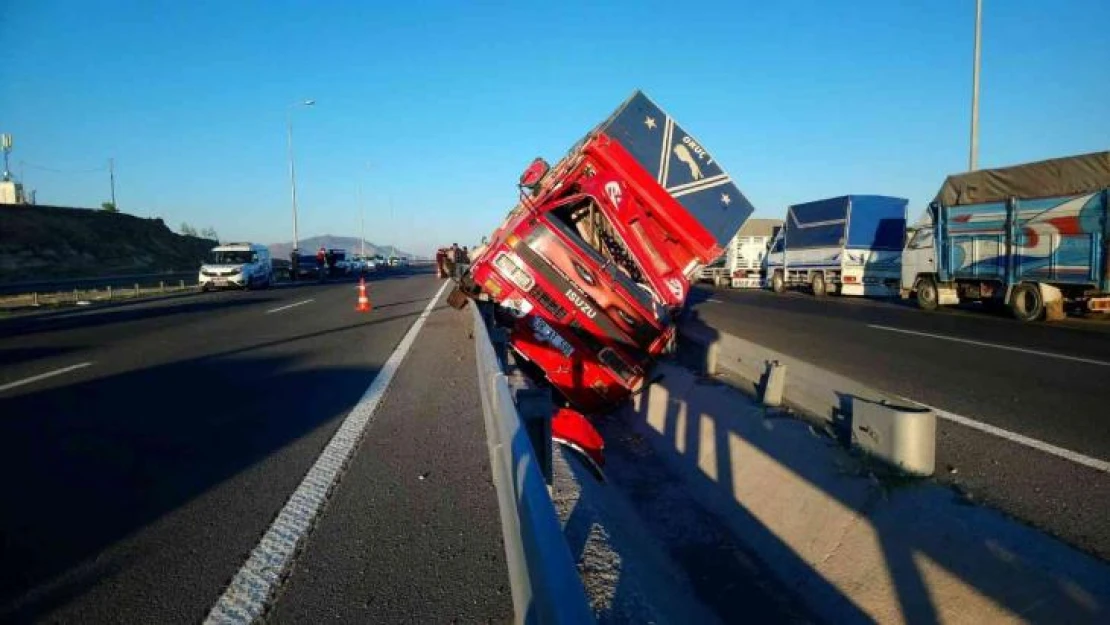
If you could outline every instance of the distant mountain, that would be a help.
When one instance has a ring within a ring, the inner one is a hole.
[[[331,249],[343,249],[353,254],[360,253],[361,249],[360,239],[353,237],[346,237],[330,235],[322,235],[299,240],[299,246],[303,253],[313,253],[322,246]],[[400,249],[396,249],[389,245],[377,244],[365,241],[366,255],[379,255],[387,257],[392,254],[414,258],[413,254]],[[271,255],[275,258],[288,259],[292,250],[292,242],[269,244]]]

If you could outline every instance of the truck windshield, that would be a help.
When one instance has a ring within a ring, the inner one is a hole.
[[[252,252],[248,251],[214,251],[210,254],[209,261],[212,264],[246,264],[251,262]]]

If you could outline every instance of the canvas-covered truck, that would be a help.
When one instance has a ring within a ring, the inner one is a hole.
[[[636,92],[607,120],[593,130],[553,167],[537,158],[520,177],[521,200],[483,248],[475,253],[470,271],[460,279],[460,290],[473,297],[483,295],[497,303],[512,349],[532,364],[573,408],[590,415],[614,409],[645,383],[654,358],[666,350],[675,336],[674,316],[682,307],[698,268],[722,254],[725,245],[754,209],[708,151],[641,92]]]
[[[901,257],[905,236],[907,199],[877,195],[848,195],[839,197],[793,205],[788,208],[784,226],[774,240],[766,258],[764,273],[768,286],[778,294],[789,288],[809,288],[817,298],[830,293],[842,295],[894,295],[899,290]]]
[[[920,307],[927,310],[968,300],[1008,307],[1017,320],[1061,319],[1068,309],[1110,313],[1110,196],[1110,152],[1102,152],[948,176],[904,250],[901,289],[903,298],[915,297]]]
[[[763,263],[771,242],[782,226],[782,220],[772,219],[753,218],[747,220],[730,243],[726,257],[727,283],[732,288],[761,288],[764,282]]]

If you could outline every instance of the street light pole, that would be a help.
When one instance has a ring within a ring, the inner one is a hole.
[[[972,110],[971,115],[971,131],[969,161],[969,171],[977,170],[978,152],[978,125],[979,103],[980,73],[980,55],[981,49],[980,40],[981,34],[982,0],[976,0],[976,11],[974,45],[973,76]]]
[[[357,202],[360,214],[360,257],[365,258],[365,244],[364,221],[364,212],[362,196],[362,185],[360,180],[357,185]]]
[[[299,249],[299,241],[297,207],[297,200],[295,176],[295,166],[293,144],[293,136],[292,113],[295,106],[314,106],[315,100],[305,100],[305,101],[287,106],[287,141],[292,208],[293,230],[293,250]]]
[[[111,204],[114,209],[118,209],[118,206],[116,204],[115,183],[114,176],[114,158],[110,158],[109,161],[110,183],[111,199]]]

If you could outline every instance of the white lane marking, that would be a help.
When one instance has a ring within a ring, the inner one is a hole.
[[[84,362],[30,377],[0,386],[0,392],[4,392],[11,389],[52,377],[64,374],[72,371],[90,366],[94,363],[90,362]]]
[[[266,314],[269,314],[282,311],[309,303],[313,302],[315,299],[309,299],[287,305],[276,308],[266,311]]]
[[[715,298],[709,298],[705,300],[705,302],[710,303],[724,303],[720,300]]]
[[[357,445],[392,379],[449,282],[443,284],[398,345],[362,397],[352,410],[292,495],[205,619],[205,624],[243,624],[255,622],[260,618],[292,563],[293,556],[306,538],[329,493],[338,480],[343,469]]]
[[[1110,366],[1110,362],[1031,349],[1015,347],[961,338],[878,325],[869,324],[868,327],[875,329],[938,339],[1009,351],[1017,352],[1052,358],[1102,366]]]
[[[1004,429],[984,423],[913,400],[902,398],[909,402],[930,409],[940,418],[1002,438],[1100,471],[1110,473],[1110,462],[1091,457]]]

